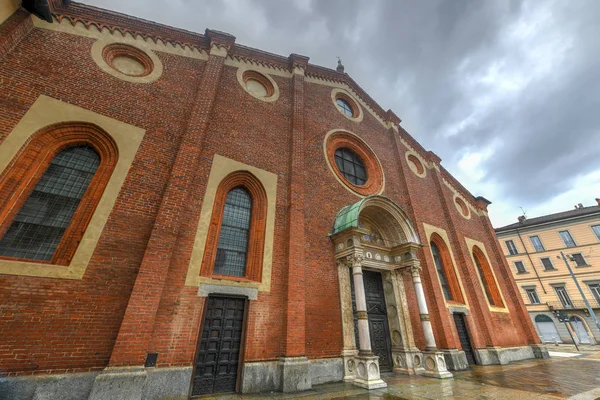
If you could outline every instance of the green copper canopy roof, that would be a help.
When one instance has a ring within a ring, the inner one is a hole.
[[[361,206],[368,197],[366,197],[355,203],[344,207],[336,214],[333,227],[333,231],[328,236],[332,236],[348,228],[353,227],[358,227],[359,219],[359,214]]]

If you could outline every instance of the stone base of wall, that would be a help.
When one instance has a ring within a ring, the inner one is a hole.
[[[300,360],[284,358],[278,361],[253,362],[245,363],[242,376],[241,389],[242,393],[255,393],[275,391],[293,392],[310,389],[313,385],[331,382],[342,381],[344,376],[344,364],[342,358],[319,359],[311,360],[306,359]]]
[[[464,351],[456,349],[445,349],[441,350],[444,355],[445,362],[449,371],[457,371],[469,369],[469,364]]]
[[[538,345],[534,345],[532,346],[508,347],[494,347],[490,346],[485,349],[475,349],[476,357],[479,365],[486,365],[499,364],[504,365],[514,361],[538,358],[548,358],[547,351],[544,346]]]
[[[80,373],[0,378],[0,399],[23,400],[45,400],[50,399],[73,400],[91,399],[132,400],[187,400],[191,381],[192,367],[171,368],[150,368],[146,369],[142,367],[126,368],[108,368],[101,372]]]

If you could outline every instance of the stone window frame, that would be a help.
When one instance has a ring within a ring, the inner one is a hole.
[[[260,282],[261,277],[267,213],[267,197],[266,192],[260,181],[250,171],[236,171],[231,173],[222,180],[217,189],[201,268],[200,272],[201,276],[216,279],[222,279],[226,280]],[[237,187],[242,187],[248,191],[252,200],[252,204],[245,272],[244,277],[214,274],[214,267],[226,199],[231,190]]]
[[[53,265],[68,266],[86,229],[110,178],[118,160],[118,152],[116,144],[107,132],[93,124],[78,122],[63,122],[48,126],[36,132],[7,168],[0,176],[0,199],[6,199],[0,202],[0,239],[4,236],[23,206],[57,154],[68,148],[80,145],[90,145],[100,156],[100,164],[82,197],[51,259],[47,261],[0,256],[4,260],[26,261]]]
[[[493,277],[494,286],[501,302],[502,306],[492,305],[486,299],[485,302],[491,312],[505,313],[509,312],[506,300],[503,293],[500,289],[500,287],[496,273],[493,268],[490,259],[486,246],[482,242],[466,237],[464,237],[474,268],[476,267],[473,248],[477,245],[489,267],[488,272],[488,277],[491,281]],[[478,276],[477,279],[483,292],[484,288],[480,278]],[[496,268],[503,268],[502,263]]]
[[[339,129],[330,130],[325,136],[323,146],[325,159],[330,170],[341,184],[351,192],[362,197],[383,193],[385,185],[385,178],[382,166],[378,158],[375,153],[369,145],[355,134],[345,130]],[[357,154],[362,161],[365,167],[367,176],[367,181],[362,185],[355,185],[348,180],[338,168],[335,159],[335,151],[340,148],[347,148]]]
[[[450,292],[452,296],[452,300],[447,300],[444,298],[447,304],[454,305],[461,305],[466,304],[465,297],[460,284],[458,274],[455,268],[450,252],[449,247],[444,238],[436,232],[433,232],[428,239],[428,243],[434,243],[438,249],[440,254],[443,269],[447,279]],[[441,288],[441,281],[436,267],[436,275],[437,277]],[[429,246],[431,255],[434,260],[433,251],[430,244]]]
[[[118,40],[113,38],[105,37],[94,42],[91,49],[91,57],[101,70],[109,74],[118,79],[132,83],[148,84],[157,80],[162,76],[163,70],[163,64],[156,54],[142,43],[132,43],[125,40]],[[130,56],[135,59],[143,65],[145,69],[143,74],[138,76],[125,74],[116,69],[111,63],[110,57],[107,57],[106,50],[112,47],[118,48],[121,54]]]
[[[269,103],[278,100],[280,93],[279,87],[274,79],[270,75],[265,68],[252,68],[242,65],[237,69],[236,78],[241,87],[251,96],[259,100]],[[250,80],[255,80],[265,87],[267,94],[266,96],[260,96],[254,93],[247,88],[247,82]]]
[[[331,92],[331,97],[333,104],[338,112],[346,118],[354,122],[358,123],[362,121],[364,117],[364,114],[362,108],[357,100],[346,90],[339,88],[334,88]],[[353,112],[352,116],[348,115],[342,111],[337,103],[337,99],[341,99],[349,104]]]
[[[188,266],[185,283],[186,286],[199,288],[199,294],[206,292],[207,288],[211,288],[211,293],[216,293],[221,291],[213,289],[218,287],[224,290],[233,290],[237,293],[241,290],[251,289],[258,292],[270,292],[271,282],[276,205],[277,197],[277,174],[215,154],[213,158],[209,176],[205,191]],[[222,182],[227,176],[236,171],[247,171],[257,178],[265,190],[267,206],[263,253],[260,277],[260,281],[253,281],[246,279],[222,279],[201,274],[208,235],[211,226],[217,191]]]
[[[0,173],[7,171],[36,133],[50,126],[63,123],[73,124],[82,123],[97,127],[107,133],[114,141],[118,150],[118,159],[104,190],[92,213],[84,233],[68,265],[54,265],[36,261],[25,261],[13,259],[0,259],[0,274],[24,276],[79,280],[83,278],[111,211],[127,176],[136,154],[145,134],[145,130],[134,126],[58,100],[41,94],[12,131],[0,145]]]
[[[497,281],[490,265],[482,249],[478,245],[474,245],[471,250],[475,268],[478,269],[478,275],[480,283],[489,304],[494,307],[504,308],[505,306]]]

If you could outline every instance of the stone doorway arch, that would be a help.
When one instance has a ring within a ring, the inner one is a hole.
[[[380,387],[386,383],[380,380],[378,359],[372,354],[362,268],[381,273],[384,290],[394,371],[409,374],[420,373],[440,378],[453,377],[448,371],[442,353],[437,351],[420,277],[420,262],[416,253],[422,246],[417,232],[409,218],[397,204],[384,196],[375,195],[366,197],[355,203],[342,208],[336,215],[330,236],[335,245],[342,316],[343,336],[344,380],[351,381],[362,387],[371,388]],[[420,329],[411,325],[403,277],[404,272],[411,275],[417,297],[423,332],[427,343],[427,350],[423,353],[415,346],[413,329]],[[355,289],[358,336],[355,336],[354,315],[352,305],[351,278]]]

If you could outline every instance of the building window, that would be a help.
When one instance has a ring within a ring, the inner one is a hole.
[[[573,308],[573,304],[567,291],[565,287],[566,286],[555,286],[554,288],[557,295],[562,304],[565,308]]]
[[[530,240],[536,252],[540,252],[545,251],[544,247],[539,237],[540,236],[534,235],[536,236],[530,236]]]
[[[354,117],[354,113],[353,109],[349,103],[349,102],[344,99],[340,98],[336,98],[336,103],[341,112],[350,117]]]
[[[512,240],[507,240],[505,242],[510,255],[514,255],[518,254],[517,248]]]
[[[231,277],[229,279],[242,279],[260,282],[261,279],[266,221],[267,204],[266,193],[259,180],[248,171],[236,171],[225,177],[217,189],[210,226],[200,273],[203,276]]]
[[[445,242],[439,235],[434,233],[430,239],[430,245],[435,265],[444,297],[448,301],[452,301],[457,303],[464,304],[464,300],[454,268],[451,256]]]
[[[446,300],[452,301],[453,299],[450,290],[445,272],[443,263],[440,252],[437,246],[432,241],[431,248],[438,275],[440,280],[442,291]]]
[[[566,247],[575,247],[576,245],[569,231],[565,230],[566,231],[559,231],[559,234],[564,243]]]
[[[56,155],[14,219],[0,242],[0,255],[15,258],[37,260],[51,260],[72,218],[100,163],[100,158],[96,151],[90,146],[78,146],[63,150]]]
[[[252,206],[250,195],[244,187],[238,187],[231,190],[228,194],[226,198],[217,249],[217,253],[214,268],[214,273],[220,275],[245,276],[246,261]]]
[[[525,291],[529,299],[531,305],[532,304],[540,304],[540,300],[538,295],[537,292],[536,288],[526,288]]]
[[[585,259],[581,253],[574,253],[572,254],[571,255],[571,260],[574,261],[577,267],[586,266],[588,265]]]
[[[522,261],[515,261],[514,263],[518,274],[523,274],[527,272]]]
[[[588,285],[592,293],[598,304],[599,306],[600,304],[600,284],[598,283],[593,283],[595,284],[590,284]]]
[[[335,151],[335,161],[339,170],[348,181],[354,185],[361,186],[365,184],[367,180],[367,173],[363,162],[357,154],[348,148],[340,148]]]
[[[555,268],[550,258],[546,257],[540,259],[544,268],[544,270],[548,271],[551,270],[555,270]]]
[[[498,307],[503,307],[503,304],[500,292],[495,280],[492,270],[482,250],[476,246],[473,249],[473,256],[480,281],[481,281],[485,294],[490,305]]]
[[[599,241],[600,239],[600,225],[595,225],[591,227],[593,231],[598,239]]]
[[[4,223],[0,228],[0,257],[7,259],[34,260],[38,262],[60,265],[69,265],[113,170],[116,164],[118,151],[112,138],[97,126],[85,123],[61,123],[49,127],[34,135],[28,145],[13,162],[13,166],[3,177],[3,183],[0,187],[0,215],[5,216]]]

